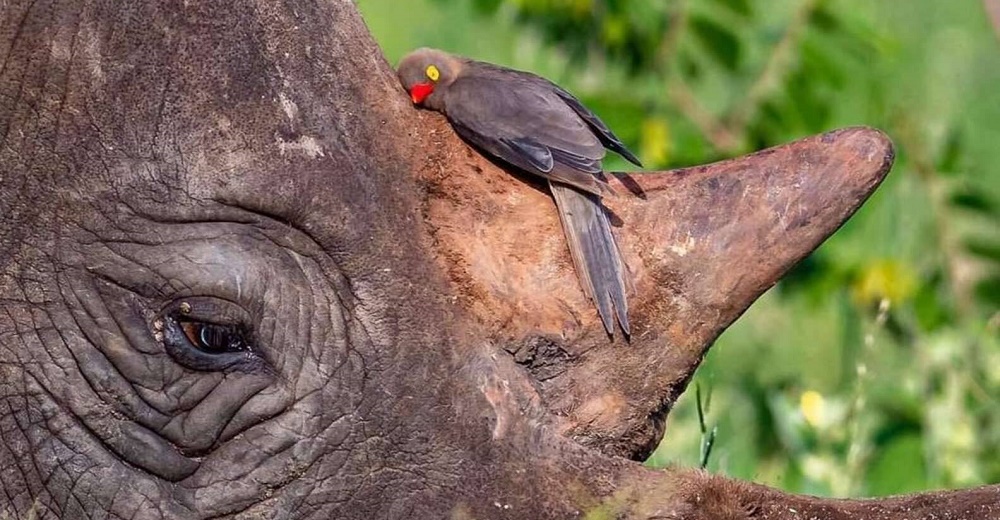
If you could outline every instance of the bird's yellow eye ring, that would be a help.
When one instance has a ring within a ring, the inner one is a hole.
[[[429,65],[425,71],[426,75],[430,80],[435,82],[439,80],[440,73],[437,67],[433,65]]]

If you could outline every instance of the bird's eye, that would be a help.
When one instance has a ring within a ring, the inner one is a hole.
[[[435,82],[439,80],[440,76],[440,72],[437,67],[433,65],[429,65],[426,69],[426,75],[430,80]]]

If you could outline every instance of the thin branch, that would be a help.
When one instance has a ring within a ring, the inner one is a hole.
[[[710,112],[702,107],[700,103],[687,86],[681,82],[674,82],[669,88],[669,94],[672,102],[702,133],[716,150],[727,153],[732,153],[739,150],[741,143],[740,138]]]
[[[666,34],[657,51],[656,73],[667,85],[668,94],[673,105],[691,122],[695,125],[716,151],[727,153],[735,153],[739,150],[740,140],[728,130],[714,114],[704,108],[690,89],[677,76],[670,74],[669,63],[683,37],[689,17],[687,0],[676,0]]]
[[[661,74],[666,71],[666,65],[669,61],[670,57],[674,55],[682,35],[686,26],[689,12],[686,0],[678,0],[674,3],[672,17],[669,23],[665,37],[663,39],[657,52],[656,64]]]
[[[746,125],[756,114],[762,102],[782,81],[792,67],[791,55],[798,44],[813,12],[822,0],[803,0],[794,14],[782,38],[775,46],[766,64],[741,103],[726,117],[721,119],[703,107],[697,98],[685,84],[679,81],[672,82],[668,87],[671,100],[686,118],[694,124],[716,150],[728,154],[740,153]],[[687,21],[687,6],[681,1],[677,7],[668,34],[658,52],[661,77],[667,77],[666,64],[676,47]]]
[[[898,137],[902,148],[910,152],[910,163],[925,189],[929,199],[929,208],[935,227],[938,249],[942,255],[951,293],[954,299],[955,307],[960,317],[972,316],[974,303],[972,270],[969,261],[962,254],[963,249],[960,238],[951,225],[952,221],[947,200],[948,192],[932,160],[927,154],[927,145],[919,134],[917,123],[903,115],[902,123],[895,126],[899,128]]]
[[[682,114],[697,127],[716,151],[728,153],[737,151],[739,140],[728,131],[716,117],[702,106],[696,97],[683,81],[671,81],[667,78],[676,77],[670,74],[668,63],[675,53],[685,31],[689,15],[687,0],[677,0],[673,7],[672,18],[668,26],[666,34],[657,51],[656,73],[668,82],[668,91],[671,101]]]
[[[779,86],[791,69],[794,63],[792,53],[799,43],[809,23],[810,17],[819,5],[820,0],[803,0],[795,12],[782,38],[775,46],[768,60],[757,79],[750,88],[748,93],[739,106],[735,108],[727,119],[726,127],[733,133],[741,132],[749,121],[755,116],[763,100]]]

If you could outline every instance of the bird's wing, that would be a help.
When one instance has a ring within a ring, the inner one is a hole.
[[[606,153],[603,145],[587,123],[552,90],[508,73],[510,77],[499,78],[475,76],[460,78],[448,87],[445,113],[461,136],[483,150],[523,170],[597,194],[607,189],[596,175],[601,172],[601,161]]]
[[[611,231],[609,220],[599,196],[606,185],[599,177],[606,146],[592,123],[583,118],[588,114],[611,136],[610,132],[589,110],[582,115],[563,98],[558,87],[533,75],[483,65],[472,75],[461,77],[448,86],[444,100],[445,113],[458,133],[480,149],[521,169],[549,179],[574,264],[584,291],[595,303],[606,330],[612,335],[616,318],[627,337],[630,332],[627,312],[625,268]]]
[[[642,167],[640,160],[629,150],[625,146],[621,140],[608,128],[600,118],[585,106],[576,98],[571,94],[560,87],[541,78],[538,78],[546,82],[551,84],[557,95],[577,114],[585,121],[596,134],[603,145],[607,148],[617,153],[635,165]]]

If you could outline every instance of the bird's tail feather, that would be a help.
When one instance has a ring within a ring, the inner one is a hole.
[[[613,337],[616,317],[626,337],[630,335],[627,311],[626,291],[627,277],[624,264],[612,233],[609,219],[599,197],[556,182],[549,182],[556,203],[578,277],[585,293],[595,302],[606,331]]]

